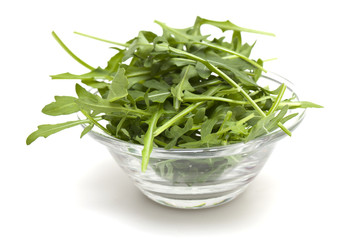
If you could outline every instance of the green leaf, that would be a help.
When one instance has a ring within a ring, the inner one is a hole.
[[[169,131],[167,129],[167,137],[172,138],[172,140],[164,147],[167,149],[173,148],[176,144],[178,139],[189,131],[190,131],[193,126],[193,119],[189,118],[186,122],[184,127],[182,128],[176,125],[171,127]]]
[[[189,33],[192,29],[190,28],[182,29],[178,29],[169,27],[165,24],[156,20],[155,19],[155,23],[159,24],[162,28],[164,32],[164,35],[167,36],[174,35],[177,42],[181,42],[192,41],[199,41],[206,38],[207,37],[193,35]]]
[[[280,111],[277,116],[274,116],[274,114],[269,115],[265,117],[262,117],[251,129],[250,133],[245,140],[245,142],[249,141],[265,134],[267,134],[271,132],[278,127],[278,123],[283,119],[288,110],[288,106],[284,106]]]
[[[167,91],[170,89],[170,84],[169,86],[166,82],[162,81],[159,81],[154,79],[152,80],[144,81],[143,85],[148,88],[160,90]]]
[[[278,107],[279,106],[285,91],[287,87],[284,83],[281,86],[280,92],[278,94],[273,104],[269,110],[266,115],[269,115],[275,111]]]
[[[88,123],[91,121],[86,119],[87,120],[81,120],[71,121],[63,123],[55,124],[47,124],[38,126],[38,130],[30,134],[26,140],[26,144],[29,145],[37,139],[37,138],[42,137],[46,138],[51,135],[58,132],[63,130],[69,128],[82,124]]]
[[[110,80],[112,79],[112,75],[107,71],[99,67],[100,68],[95,69],[90,72],[84,74],[78,75],[72,74],[67,72],[62,74],[53,75],[49,76],[53,79],[83,79],[81,80],[90,79],[106,79]]]
[[[202,63],[201,62],[197,62],[196,66],[196,70],[198,74],[201,78],[205,79],[209,78],[210,74],[211,76],[211,71]]]
[[[253,78],[256,83],[261,76],[262,74],[262,69],[257,68],[255,71],[255,73],[253,77]],[[263,60],[259,59],[257,60],[257,64],[258,64],[263,67]]]
[[[55,102],[53,102],[45,106],[42,110],[43,113],[48,115],[55,116],[71,114],[79,111],[80,110],[78,106],[75,101],[77,100],[77,98],[69,96],[55,96]]]
[[[258,63],[251,60],[243,54],[231,50],[221,46],[219,46],[215,44],[199,42],[194,43],[197,44],[201,44],[208,47],[218,50],[223,52],[228,53],[239,58],[243,59],[243,60],[257,68],[261,69],[262,71],[266,72],[266,70],[261,67]],[[249,56],[249,53],[248,54]]]
[[[256,82],[245,72],[241,70],[241,66],[239,66],[239,62],[237,62],[234,60],[224,59],[212,54],[206,55],[206,59],[212,64],[220,68],[230,71],[235,77],[235,78],[243,84],[249,86],[257,86]],[[241,65],[245,67],[245,64]]]
[[[173,66],[182,67],[193,64],[195,64],[195,61],[189,59],[179,58],[172,57],[170,58],[162,64],[161,69],[162,70],[166,70]]]
[[[125,50],[117,49],[119,52],[112,57],[108,62],[106,67],[105,70],[110,73],[116,73],[118,71],[119,67],[122,62],[124,55],[126,51]]]
[[[147,100],[149,100],[153,102],[163,103],[171,94],[169,91],[165,90],[157,90],[147,93]],[[145,100],[145,93],[140,91],[129,90],[129,95],[136,101],[140,101]]]
[[[149,93],[148,92],[148,97],[152,102],[156,102],[161,103],[165,102],[167,98],[171,95],[171,92],[170,92],[166,90],[157,90],[153,91]]]
[[[194,120],[194,124],[198,124],[203,122],[204,121],[206,117],[205,113],[206,109],[205,107],[202,107],[198,109],[195,114],[193,120]]]
[[[127,93],[128,85],[128,80],[126,76],[125,75],[125,71],[123,68],[119,68],[119,69],[114,78],[109,88],[108,100],[111,102],[113,102],[126,96],[127,96],[128,92]]]
[[[138,109],[133,109],[126,107],[125,107],[118,103],[112,103],[106,100],[95,101],[95,100],[88,98],[79,98],[76,102],[79,106],[80,108],[85,110],[88,111],[94,111],[96,114],[101,113],[109,114],[113,113],[130,114],[138,116],[149,116],[152,114],[148,112]]]
[[[294,102],[288,101],[283,101],[278,105],[281,107],[287,106],[290,108],[288,109],[301,108],[323,108],[323,106],[310,102],[306,101],[298,101]]]
[[[218,119],[216,118],[211,118],[213,119],[209,119],[202,124],[201,129],[201,139],[204,140],[212,131],[215,125],[218,121]]]
[[[146,58],[150,53],[153,49],[153,44],[150,44],[150,41],[148,41],[147,36],[147,32],[141,31],[131,44],[128,49],[125,53],[124,57],[123,57],[122,61],[125,61],[131,58],[135,55],[139,56],[141,58]],[[153,36],[149,36],[150,38]]]
[[[216,134],[219,135],[224,134],[230,131],[232,133],[240,135],[244,135],[248,134],[248,129],[246,125],[245,124],[250,120],[255,117],[254,113],[251,114],[238,121],[230,121],[228,120],[224,122],[224,126],[221,126],[219,130]]]
[[[99,89],[103,88],[107,88],[111,85],[109,83],[101,81],[98,81],[94,79],[83,79],[85,80],[80,81],[84,84],[90,87]]]
[[[228,20],[226,21],[215,21],[197,17],[196,21],[196,25],[198,25],[200,26],[204,24],[208,24],[219,28],[224,32],[224,31],[231,30],[239,32],[247,32],[261,34],[273,36],[276,36],[272,33],[269,33],[267,32],[250,29],[240,27],[234,24]]]
[[[80,136],[80,138],[81,138],[89,132],[91,131],[94,126],[93,122],[92,124],[91,122],[89,125],[85,127]]]
[[[95,102],[97,102],[101,100],[101,98],[100,97],[96,95],[91,93],[84,88],[78,84],[76,84],[75,88],[77,95],[79,99],[89,99]]]

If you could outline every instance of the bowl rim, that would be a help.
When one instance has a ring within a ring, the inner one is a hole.
[[[274,142],[288,135],[278,128],[270,132],[247,142],[239,142],[231,144],[217,146],[197,148],[175,148],[167,149],[160,147],[153,147],[152,153],[171,153],[173,154],[178,153],[191,153],[211,151],[215,152],[218,151],[218,152],[242,147],[247,148],[250,146],[255,146],[256,144],[268,142]],[[98,137],[106,142],[108,141],[112,141],[123,146],[129,147],[137,149],[143,149],[144,145],[133,143],[128,142],[114,137],[95,127],[95,130],[91,130],[88,134],[95,138]],[[278,84],[285,83],[287,88],[286,90],[294,94],[296,99],[299,100],[299,97],[293,89],[295,89],[295,85],[287,79],[273,72],[268,71],[268,74],[262,74],[261,77]],[[306,108],[301,109],[292,109],[299,114],[289,121],[287,121],[285,125],[291,133],[295,130],[305,117]],[[82,124],[83,127],[87,126],[86,124]]]

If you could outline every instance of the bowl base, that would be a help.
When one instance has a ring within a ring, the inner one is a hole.
[[[200,209],[214,207],[224,204],[231,201],[243,192],[244,192],[247,187],[247,185],[239,188],[237,191],[219,196],[210,197],[208,196],[202,196],[197,200],[195,196],[194,199],[190,199],[187,197],[184,199],[179,199],[171,197],[166,197],[155,194],[151,192],[140,189],[144,195],[145,195],[150,199],[162,205],[174,208],[185,209]]]

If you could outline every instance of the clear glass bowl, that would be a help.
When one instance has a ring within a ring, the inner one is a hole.
[[[287,135],[282,131],[278,129],[247,143],[240,143],[217,147],[188,149],[174,149],[168,150],[161,148],[154,148],[146,172],[141,172],[141,152],[144,146],[125,142],[95,130],[88,133],[97,141],[105,145],[121,168],[131,177],[138,188],[148,197],[154,201],[167,206],[178,208],[196,209],[216,206],[228,202],[243,192],[260,171],[271,154],[276,142]],[[275,74],[269,74],[266,76],[262,76],[259,81],[260,86],[269,86],[273,90],[283,82],[288,86],[284,96],[291,97],[295,94],[289,81]],[[284,124],[290,131],[294,130],[304,118],[305,109],[296,109],[289,112],[299,112],[298,116]]]

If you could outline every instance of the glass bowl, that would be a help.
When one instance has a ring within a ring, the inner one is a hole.
[[[141,172],[141,163],[142,157],[141,152],[144,146],[126,142],[95,130],[90,131],[89,135],[106,146],[117,163],[131,178],[144,195],[156,202],[171,207],[189,209],[196,209],[217,206],[230,201],[243,192],[260,171],[271,154],[276,142],[287,136],[282,130],[278,129],[265,135],[248,142],[208,148],[174,149],[153,148],[146,172]],[[259,86],[270,86],[273,90],[282,83],[287,84],[286,97],[296,96],[289,81],[275,74],[268,74],[260,78]],[[305,109],[292,109],[290,113],[299,112],[298,116],[283,124],[291,131],[295,130],[304,117]]]

